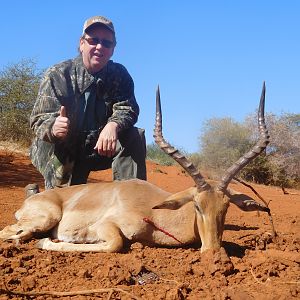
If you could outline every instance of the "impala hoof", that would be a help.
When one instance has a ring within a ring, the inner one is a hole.
[[[48,238],[42,238],[44,239],[40,239],[35,245],[36,248],[41,249],[45,249],[46,245],[50,242],[50,239]]]
[[[38,184],[34,183],[32,184],[28,184],[25,188],[25,198],[27,198],[35,194],[39,193],[39,188]]]

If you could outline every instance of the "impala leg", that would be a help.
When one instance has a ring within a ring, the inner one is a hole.
[[[62,215],[60,206],[44,199],[41,199],[41,201],[31,201],[25,204],[16,214],[18,220],[16,224],[6,226],[3,230],[0,231],[0,239],[5,240],[17,240],[15,239],[27,240],[32,237],[33,233],[38,232],[45,232],[49,230],[55,226],[60,220]]]
[[[18,223],[11,225],[7,226],[2,230],[0,232],[0,239],[5,240],[17,240],[15,239],[27,240],[32,237],[33,233],[30,229],[29,231],[27,227],[25,224],[20,224],[18,221]]]
[[[36,246],[41,249],[47,250],[58,251],[62,251],[69,252],[67,251],[90,252],[116,252],[120,251],[123,247],[123,239],[119,228],[113,223],[102,224],[98,225],[99,228],[96,233],[99,241],[96,243],[90,244],[86,243],[86,244],[63,242],[53,242],[48,238],[43,239],[38,242]]]

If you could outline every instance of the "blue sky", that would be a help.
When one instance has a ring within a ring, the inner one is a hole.
[[[153,0],[149,1],[135,0],[84,1],[68,0],[37,1],[24,0],[8,1],[2,0],[0,10],[0,25],[2,29],[0,68],[27,58],[35,59],[39,68],[43,69],[59,62],[76,56],[78,43],[84,20],[94,15],[103,15],[113,20],[117,35],[117,46],[112,60],[124,64],[135,81],[135,94],[141,109],[140,117],[137,125],[146,129],[147,144],[153,142],[152,136],[155,111],[155,91],[158,84],[160,85],[164,123],[163,127],[164,137],[176,146],[193,153],[199,149],[199,139],[203,122],[213,117],[231,117],[237,121],[243,121],[245,116],[256,111],[264,79],[267,87],[266,111],[278,114],[285,112],[300,113],[300,1],[254,0],[201,1]]]

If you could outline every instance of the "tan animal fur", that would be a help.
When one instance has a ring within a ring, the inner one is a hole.
[[[0,239],[6,240],[13,239],[27,240],[32,237],[34,233],[50,231],[50,237],[60,241],[55,243],[48,238],[39,241],[38,246],[43,249],[61,251],[78,251],[117,252],[123,249],[125,239],[133,242],[137,241],[147,245],[180,246],[193,243],[202,240],[201,252],[210,249],[217,249],[221,247],[224,224],[227,210],[230,202],[247,211],[257,210],[269,212],[269,209],[261,205],[245,194],[238,193],[228,188],[229,183],[233,177],[245,164],[245,156],[227,171],[221,183],[214,185],[208,184],[201,175],[187,159],[163,139],[161,133],[161,122],[160,99],[158,90],[157,112],[155,134],[156,142],[184,168],[195,181],[196,186],[175,194],[171,194],[148,182],[136,179],[131,180],[89,184],[54,189],[31,195],[25,200],[23,205],[16,213],[17,224],[6,226],[0,233]],[[266,130],[263,123],[258,123],[264,136],[262,145],[247,154],[247,163],[255,156],[259,155],[268,143]],[[259,119],[263,118],[263,109],[260,109]]]

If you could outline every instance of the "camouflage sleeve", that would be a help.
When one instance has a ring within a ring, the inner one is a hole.
[[[139,107],[136,101],[134,93],[134,83],[132,78],[124,66],[116,63],[117,67],[113,74],[113,80],[112,78],[113,86],[110,95],[110,97],[113,103],[112,111],[112,115],[109,117],[108,122],[113,121],[119,125],[119,129],[122,130],[126,129],[132,126],[137,122],[139,113]]]
[[[61,105],[55,93],[52,82],[51,77],[51,67],[45,74],[40,85],[38,95],[30,117],[30,126],[34,132],[35,136],[42,140],[47,141],[52,143],[56,141],[56,138],[52,135],[51,130],[53,125],[56,118],[59,114],[58,112],[61,106]]]

